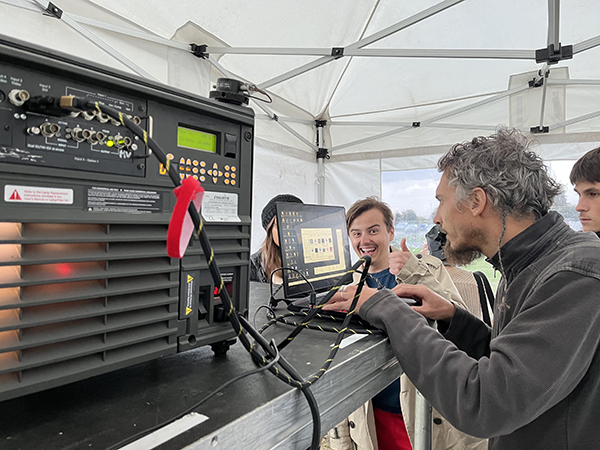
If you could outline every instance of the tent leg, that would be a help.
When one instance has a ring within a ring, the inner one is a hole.
[[[328,151],[324,146],[324,132],[323,127],[327,124],[327,120],[316,120],[315,123],[316,130],[317,152],[316,154],[318,165],[316,177],[317,177],[317,203],[321,205],[325,204],[325,178],[324,159],[329,158]]]
[[[318,159],[317,182],[317,203],[322,206],[325,202],[325,179],[324,168],[323,157]]]
[[[424,397],[417,389],[416,393],[415,406],[415,429],[413,450],[431,450],[432,440],[432,408],[428,401]]]

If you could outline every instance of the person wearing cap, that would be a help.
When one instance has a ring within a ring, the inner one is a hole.
[[[280,245],[276,217],[276,203],[304,203],[300,198],[290,194],[281,194],[272,198],[263,209],[261,215],[261,220],[262,226],[267,234],[261,246],[250,258],[250,281],[256,281],[266,283],[270,282],[271,275],[274,270],[281,267]],[[282,282],[281,274],[277,272],[274,276],[274,281],[280,283]]]

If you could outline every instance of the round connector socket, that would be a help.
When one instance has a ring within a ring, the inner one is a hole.
[[[21,106],[30,98],[30,94],[26,90],[14,89],[13,88],[8,95],[9,100],[13,105],[17,106]]]

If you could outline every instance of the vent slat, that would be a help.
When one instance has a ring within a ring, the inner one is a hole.
[[[0,400],[13,397],[16,392],[22,391],[27,392],[28,387],[43,383],[48,388],[64,384],[65,380],[74,381],[134,364],[162,356],[176,353],[177,349],[176,344],[170,343],[167,338],[160,338],[148,342],[116,349],[108,352],[105,359],[96,354],[63,362],[23,371],[23,378],[20,382],[17,375],[13,373],[5,374],[0,376]],[[2,395],[8,391],[8,396]]]
[[[170,272],[178,272],[178,265],[172,263],[168,257],[160,259],[113,261],[107,269],[101,266],[101,262],[91,263],[75,263],[63,265],[50,265],[28,266],[23,267],[23,274],[20,279],[18,272],[7,273],[0,279],[4,282],[0,284],[0,288],[69,282],[76,281],[122,277]],[[74,268],[80,269],[73,275]],[[5,267],[0,269],[9,269],[12,267]]]
[[[248,252],[251,248],[247,245],[243,245],[230,242],[211,242],[211,246],[215,254],[241,252]],[[199,246],[188,248],[185,255],[202,255],[204,254],[202,250]]]
[[[111,279],[105,288],[105,280],[98,280],[26,287],[21,290],[20,298],[16,287],[0,291],[0,309],[11,309],[48,304],[67,302],[89,298],[104,297],[141,292],[147,292],[162,288],[175,288],[179,286],[178,276],[172,282],[168,274],[158,274],[160,275],[143,276]],[[5,293],[1,291],[10,291]]]
[[[102,317],[97,317],[69,322],[64,322],[22,330],[22,336],[20,340],[14,331],[3,332],[0,338],[0,352],[5,352],[25,349],[37,346],[51,344],[85,337],[97,334],[110,332],[144,325],[157,322],[177,319],[178,311],[170,312],[165,306],[117,314],[109,317],[106,323]]]
[[[55,247],[65,246],[71,244],[57,244],[37,245],[33,247],[46,247],[38,250],[29,250],[25,256],[14,258],[6,258],[0,261],[0,266],[7,266],[80,262],[111,260],[134,259],[161,257],[167,257],[166,246],[165,242],[151,243],[131,243],[113,244],[108,251],[100,248],[84,251],[76,248],[71,251],[58,251]]]
[[[246,239],[250,238],[249,228],[247,233],[243,231],[239,227],[233,228],[221,227],[223,228],[211,229],[207,229],[207,235],[211,242],[215,240]]]
[[[243,259],[240,255],[236,254],[229,255],[227,254],[222,254],[218,256],[218,263],[220,268],[223,268],[231,266],[238,266],[242,264],[247,264],[247,259]],[[199,269],[201,270],[208,269],[208,263],[202,259],[186,259],[184,262],[184,268],[187,270],[194,270]]]
[[[0,332],[19,329],[24,329],[72,320],[76,320],[93,317],[168,304],[177,303],[178,297],[171,297],[165,291],[116,297],[108,300],[105,307],[105,298],[88,299],[72,302],[24,308],[21,311],[21,317],[8,314],[0,324]]]
[[[141,327],[109,333],[105,339],[100,335],[49,345],[34,348],[23,351],[21,360],[5,361],[0,368],[0,374],[24,370],[48,364],[55,363],[104,351],[109,351],[117,348],[140,343],[152,339],[174,335],[178,329],[169,328],[165,322],[161,322]]]
[[[0,238],[0,244],[34,244],[59,243],[104,242],[121,242],[166,241],[167,225],[111,225],[107,231],[107,225],[87,224],[23,224],[23,230],[21,234],[14,231],[9,232],[3,232]]]

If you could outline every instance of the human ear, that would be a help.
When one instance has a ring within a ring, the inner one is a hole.
[[[487,200],[487,196],[484,190],[478,187],[479,188],[475,188],[469,196],[469,209],[473,216],[481,215],[485,208],[488,203]]]

